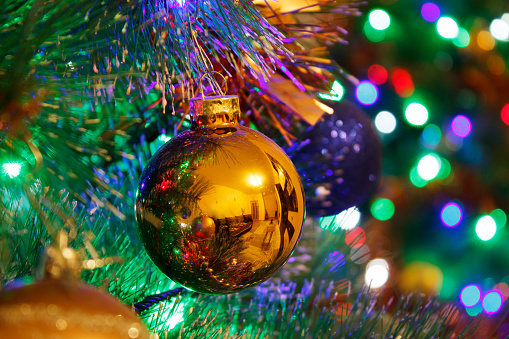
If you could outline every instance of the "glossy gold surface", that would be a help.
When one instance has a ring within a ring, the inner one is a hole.
[[[84,285],[78,284],[71,286],[62,281],[53,279],[46,279],[32,284],[3,290],[0,294],[0,338],[27,339],[37,338],[46,339],[123,339],[128,338],[145,339],[154,338],[145,326],[128,307],[109,295]]]
[[[239,97],[231,95],[229,96],[221,96],[207,97],[203,99],[199,97],[190,100],[190,113],[196,123],[195,125],[195,129],[212,129],[229,126],[240,118]]]
[[[304,199],[302,186],[297,171],[282,149],[264,135],[238,124],[236,115],[231,119],[228,115],[217,114],[214,123],[199,125],[195,122],[190,130],[180,134],[165,144],[151,160],[141,176],[136,201],[136,216],[141,237],[147,251],[156,265],[172,279],[190,289],[203,293],[220,294],[236,292],[264,281],[277,271],[288,259],[300,238],[304,216]]]

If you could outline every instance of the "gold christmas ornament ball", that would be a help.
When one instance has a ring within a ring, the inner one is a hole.
[[[290,257],[300,237],[304,218],[304,195],[299,176],[291,161],[281,148],[262,134],[239,124],[240,109],[237,96],[218,96],[214,97],[200,97],[190,100],[190,112],[194,119],[191,129],[174,137],[161,148],[148,163],[141,176],[136,197],[135,210],[140,235],[145,248],[154,263],[171,279],[189,289],[203,293],[216,294],[234,293],[263,282],[276,272]]]
[[[31,284],[4,290],[0,293],[0,338],[33,339],[127,339],[135,338],[146,339],[151,337],[147,329],[130,309],[112,297],[95,289],[82,284],[70,283],[63,280],[53,279],[45,279]]]

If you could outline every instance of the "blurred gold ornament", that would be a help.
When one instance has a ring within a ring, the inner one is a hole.
[[[213,294],[233,293],[261,283],[273,274],[288,260],[300,237],[304,216],[304,202],[303,189],[296,169],[282,149],[262,134],[239,124],[240,109],[237,96],[203,97],[191,99],[190,111],[194,119],[191,129],[175,137],[163,146],[147,165],[140,179],[136,200],[136,217],[144,246],[155,264],[173,280],[194,291]]]
[[[5,338],[28,339],[34,338],[97,339],[151,338],[149,332],[145,326],[129,308],[110,296],[95,289],[78,282],[79,264],[76,253],[61,242],[60,246],[47,248],[42,266],[42,279],[28,285],[7,287],[0,294],[0,337]],[[58,237],[66,242],[65,236],[61,232]]]

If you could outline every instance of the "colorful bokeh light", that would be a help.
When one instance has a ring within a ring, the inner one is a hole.
[[[452,170],[452,168],[449,161],[448,160],[444,158],[440,158],[441,165],[439,173],[437,177],[437,178],[442,179],[446,179],[450,174]]]
[[[354,229],[358,224],[361,218],[361,214],[358,209],[354,206],[336,215],[328,216],[320,218],[320,221],[319,221],[321,228],[335,232],[339,229],[348,230]]]
[[[462,210],[460,206],[456,203],[454,202],[449,202],[442,208],[441,213],[441,219],[444,224],[449,227],[453,227],[458,225],[462,219]]]
[[[394,87],[397,94],[401,97],[405,98],[410,97],[414,93],[415,89],[413,81],[409,72],[404,69],[399,67],[391,68],[391,81]]]
[[[494,286],[494,290],[495,290],[499,291],[502,295],[504,303],[509,297],[509,286],[507,283],[503,282],[502,282],[500,283],[499,283]]]
[[[395,207],[392,201],[388,199],[382,198],[384,199],[378,199],[373,202],[370,209],[372,214],[374,218],[384,221],[385,220],[389,220],[393,216],[395,211]]]
[[[491,216],[487,215],[485,215],[478,220],[476,224],[476,228],[475,228],[477,236],[483,241],[487,241],[493,238],[497,230],[497,226],[495,221]]]
[[[465,29],[463,28],[459,28],[459,31],[457,36],[452,40],[454,45],[460,48],[462,48],[467,47],[470,43],[470,36],[469,32]]]
[[[417,167],[415,167],[410,171],[409,178],[410,180],[413,185],[420,188],[426,186],[426,184],[429,182],[426,180],[422,179],[420,175],[418,174]]]
[[[389,277],[389,266],[387,262],[383,259],[374,259],[368,263],[366,267],[365,280],[365,284],[372,289],[376,289],[382,287],[387,281]]]
[[[491,34],[495,39],[503,41],[509,39],[509,24],[503,20],[501,19],[494,19],[491,23],[489,29]]]
[[[488,31],[482,30],[478,33],[477,38],[477,43],[479,47],[480,48],[486,51],[491,51],[495,46],[495,40],[491,34]]]
[[[367,20],[364,26],[363,31],[367,39],[371,41],[372,42],[379,42],[384,40],[386,33],[385,35],[386,30],[377,30],[372,27],[369,22]]]
[[[502,108],[501,113],[501,118],[503,122],[507,125],[509,125],[509,104],[507,104]]]
[[[390,112],[386,111],[380,111],[375,118],[375,125],[378,130],[382,133],[387,134],[392,133],[395,129],[397,125],[396,119],[394,115]]]
[[[499,209],[496,209],[490,213],[490,216],[494,219],[497,226],[497,229],[501,229],[502,228],[506,225],[507,221],[507,217],[505,212],[503,210]]]
[[[459,29],[458,25],[455,20],[449,17],[441,17],[437,22],[436,26],[438,34],[442,37],[446,39],[451,39],[455,38],[458,34],[459,33]]]
[[[345,239],[345,243],[349,246],[353,248],[362,246],[365,242],[366,238],[365,232],[361,227],[357,227],[353,229],[346,232]]]
[[[453,150],[457,150],[462,147],[463,143],[463,138],[462,138],[458,136],[450,129],[449,128],[446,134],[446,138],[448,142],[447,145],[449,147]]]
[[[369,81],[361,81],[358,85],[355,92],[357,100],[362,104],[365,105],[371,105],[375,103],[377,101],[378,97],[378,90],[376,86],[372,83]]]
[[[356,227],[358,224],[360,220],[361,214],[357,208],[356,207],[352,207],[338,214],[336,220],[340,228],[346,230],[350,230]]]
[[[465,307],[472,307],[476,305],[480,302],[481,298],[481,291],[479,287],[479,286],[472,284],[464,287],[460,293],[460,299],[462,303]]]
[[[435,3],[427,2],[429,3],[424,3],[421,8],[421,14],[424,20],[428,22],[434,22],[438,20],[440,16],[440,9]]]
[[[411,103],[406,107],[405,112],[405,117],[408,122],[412,125],[417,126],[421,126],[425,124],[427,122],[429,115],[427,108],[423,105],[419,103]]]
[[[368,260],[370,256],[370,250],[368,246],[364,244],[364,245],[352,247],[350,254],[351,261],[357,264],[363,264],[368,261]]]
[[[503,297],[499,291],[493,290],[486,293],[483,298],[482,303],[483,310],[488,314],[492,314],[496,313],[501,309],[503,301]]]
[[[387,81],[388,77],[388,73],[386,69],[382,66],[377,64],[372,64],[368,69],[368,76],[369,80],[378,85],[384,84]]]
[[[434,149],[439,143],[441,139],[442,135],[441,129],[437,126],[432,124],[428,124],[424,129],[421,136],[421,141],[425,148]]]
[[[463,138],[467,137],[470,133],[472,129],[472,125],[470,121],[466,116],[462,115],[458,115],[452,120],[451,125],[451,129],[455,135]]]
[[[374,29],[379,30],[383,30],[387,29],[390,25],[390,18],[389,14],[385,11],[380,9],[375,9],[370,12],[369,15],[368,19],[370,24]]]
[[[328,266],[330,272],[336,272],[340,270],[346,263],[346,260],[345,255],[337,251],[333,251],[335,252],[330,253],[326,259],[325,260],[325,265]]]
[[[431,153],[422,157],[419,161],[417,167],[417,171],[420,177],[424,180],[429,181],[435,179],[438,175],[440,171],[441,167],[441,161],[440,157],[435,154]]]
[[[472,307],[466,307],[466,311],[469,316],[474,317],[475,317],[483,311],[481,303],[478,303],[478,304]]]
[[[333,84],[331,89],[330,94],[320,93],[318,95],[320,98],[328,100],[337,101],[341,101],[344,95],[345,91],[344,87],[343,87],[339,81],[335,80]]]

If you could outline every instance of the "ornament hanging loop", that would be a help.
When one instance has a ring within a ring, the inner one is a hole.
[[[190,26],[191,25],[198,21],[200,10],[199,4],[198,2],[199,0],[196,1],[195,10],[195,15],[192,21],[189,22]]]
[[[226,79],[220,72],[214,71],[207,71],[209,72],[205,72],[200,78],[199,83],[199,90],[201,94],[202,98],[204,98],[203,87],[202,82],[204,77],[208,75],[212,77],[214,73],[215,74],[218,74],[223,79],[223,83],[225,88],[223,92],[221,89],[221,87],[219,87],[219,94],[224,97],[226,95],[228,88],[227,80]]]

